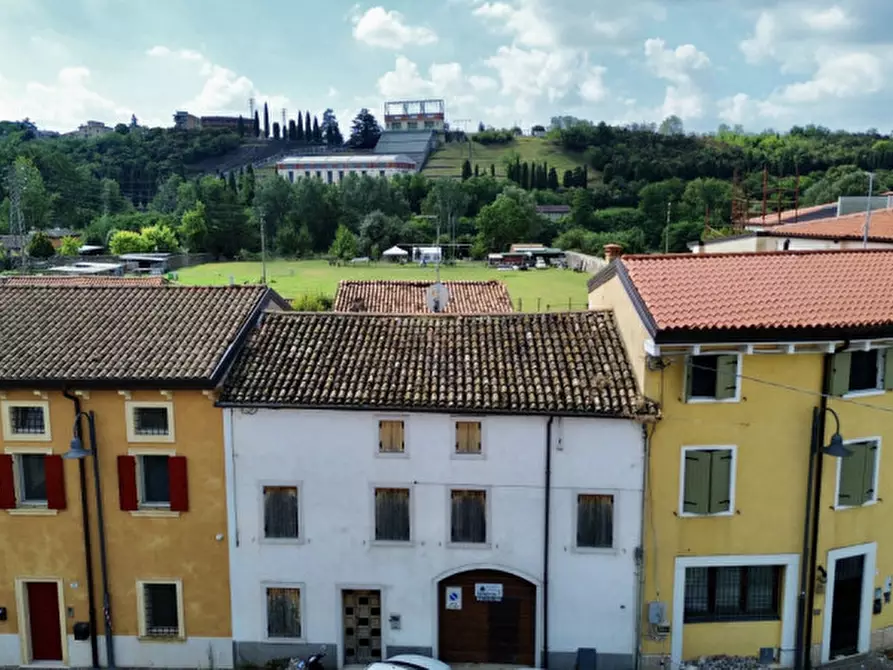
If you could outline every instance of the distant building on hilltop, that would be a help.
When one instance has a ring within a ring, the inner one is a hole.
[[[444,99],[427,99],[425,100],[411,100],[391,101],[385,102],[384,111],[385,130],[393,131],[410,130],[432,130],[440,132],[445,131],[445,110]]]
[[[186,111],[177,111],[174,115],[174,120],[175,128],[181,130],[199,130],[201,127],[201,121],[198,117],[191,114]]]
[[[78,129],[64,134],[65,136],[86,139],[97,137],[113,132],[114,129],[100,121],[89,120],[84,124],[80,125]]]

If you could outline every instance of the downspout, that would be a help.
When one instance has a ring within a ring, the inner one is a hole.
[[[554,417],[549,416],[546,426],[544,488],[544,532],[543,555],[543,577],[542,582],[543,604],[543,640],[542,667],[547,670],[549,666],[549,594],[550,550],[550,519],[551,497],[551,458],[552,428]]]
[[[88,617],[90,629],[90,639],[92,667],[99,668],[98,644],[96,634],[96,614],[91,535],[89,517],[86,474],[86,467],[83,459],[77,459],[78,467],[84,543],[84,550],[86,565],[86,576],[88,596]],[[81,406],[79,397],[65,390],[62,395],[73,402],[76,416],[75,431],[78,437],[82,439],[81,420]]]
[[[644,611],[646,568],[644,550],[644,540],[646,529],[646,521],[647,507],[646,498],[649,484],[648,480],[651,434],[648,429],[648,424],[642,423],[643,451],[642,493],[639,544],[635,551],[635,558],[637,576],[636,599],[635,639],[634,658],[634,670],[640,670],[642,653],[643,621]]]

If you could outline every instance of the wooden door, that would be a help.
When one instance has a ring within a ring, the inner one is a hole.
[[[381,607],[380,591],[358,590],[343,590],[344,659],[344,665],[365,664],[382,660]]]
[[[31,661],[56,661],[61,662],[63,659],[58,587],[56,582],[27,582],[26,587]]]

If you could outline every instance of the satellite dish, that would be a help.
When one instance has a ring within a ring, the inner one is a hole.
[[[449,302],[449,294],[448,290],[444,284],[438,282],[429,286],[426,290],[426,303],[429,310],[433,312],[443,312],[446,308]]]

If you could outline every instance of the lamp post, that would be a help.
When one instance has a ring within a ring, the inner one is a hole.
[[[92,460],[97,513],[97,520],[100,549],[100,565],[103,593],[103,608],[107,662],[107,668],[115,668],[115,662],[112,629],[111,607],[108,578],[106,545],[100,472],[97,447],[94,411],[78,413],[75,418],[74,428],[69,451],[63,454],[63,458],[71,460],[79,460],[92,456]],[[78,424],[81,417],[87,418],[90,449],[85,449],[79,435]]]
[[[795,670],[802,670],[811,668],[812,626],[812,614],[818,538],[822,485],[822,456],[837,458],[846,458],[854,453],[846,447],[840,432],[840,420],[838,414],[826,404],[824,396],[820,406],[813,409],[812,433],[811,433],[802,552],[800,570],[800,591],[798,600],[795,663]],[[831,414],[835,421],[835,430],[826,446],[823,447],[825,414]]]

